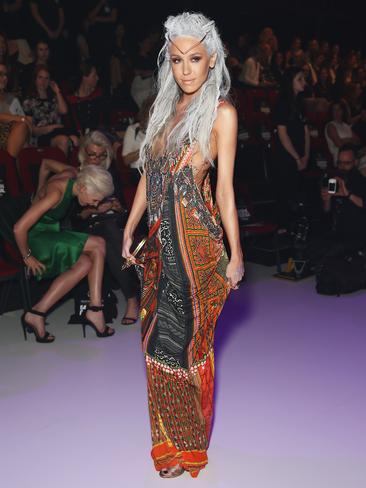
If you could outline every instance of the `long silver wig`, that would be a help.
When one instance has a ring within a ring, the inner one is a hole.
[[[178,37],[187,36],[192,37],[203,43],[209,56],[216,54],[217,56],[214,68],[210,69],[207,80],[187,107],[185,116],[174,128],[168,136],[166,145],[165,152],[178,150],[185,141],[189,140],[190,143],[197,142],[204,160],[212,162],[210,154],[210,138],[214,122],[217,116],[217,109],[219,100],[228,98],[231,83],[229,73],[225,63],[226,53],[221,39],[214,22],[200,13],[193,13],[185,12],[176,16],[169,16],[164,24],[165,30],[165,42],[158,56],[157,64],[159,69],[156,84],[157,95],[150,111],[150,117],[145,139],[140,150],[140,159],[143,166],[152,154],[152,149],[154,141],[163,131],[169,120],[174,116],[177,103],[181,96],[181,90],[174,79],[170,61],[169,48],[171,41]]]

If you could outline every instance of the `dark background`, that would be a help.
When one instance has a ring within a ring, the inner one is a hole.
[[[249,33],[254,42],[258,33],[263,26],[272,26],[279,39],[281,49],[287,48],[292,38],[296,35],[300,35],[305,41],[313,36],[333,42],[339,42],[344,50],[350,48],[365,49],[365,16],[362,11],[363,2],[339,0],[322,0],[292,1],[278,0],[269,2],[260,0],[248,1],[214,0],[208,1],[160,2],[153,0],[133,0],[129,2],[120,1],[120,19],[126,26],[129,35],[133,38],[140,37],[144,31],[148,31],[154,28],[160,29],[166,17],[184,11],[200,11],[214,19],[225,39],[230,41],[240,31]],[[79,17],[88,4],[89,0],[82,1],[75,6],[75,0],[65,0],[65,9],[71,13],[68,17],[71,22],[77,22]]]

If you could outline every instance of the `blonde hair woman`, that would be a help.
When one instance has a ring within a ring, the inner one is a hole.
[[[31,206],[14,226],[15,238],[25,264],[30,272],[38,279],[56,277],[43,297],[32,309],[22,315],[22,324],[25,340],[28,332],[34,332],[37,342],[49,343],[54,341],[54,336],[45,331],[45,318],[49,309],[55,304],[85,276],[88,276],[90,299],[84,326],[89,325],[94,329],[98,337],[107,337],[113,335],[114,330],[106,326],[104,321],[101,292],[105,254],[105,241],[101,238],[83,233],[60,229],[60,221],[66,214],[73,199],[77,198],[82,206],[90,205],[97,206],[101,200],[113,193],[114,188],[112,178],[106,170],[95,166],[90,166],[83,169],[74,180],[65,176],[51,177],[35,196]]]

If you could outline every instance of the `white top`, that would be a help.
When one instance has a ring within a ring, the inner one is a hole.
[[[140,123],[136,123],[129,126],[126,131],[124,136],[123,143],[122,156],[125,156],[130,153],[139,150],[143,141],[145,137],[145,133],[140,129]],[[133,162],[130,165],[131,168],[138,168],[141,162],[139,158],[138,158]]]
[[[351,138],[353,135],[352,129],[350,125],[344,122],[339,122],[331,121],[326,124],[325,129],[325,136],[328,146],[329,150],[333,157],[334,163],[337,165],[339,148],[335,144],[328,134],[328,128],[332,125],[336,128],[337,133],[340,138]]]
[[[7,93],[4,100],[0,102],[0,113],[8,114],[13,115],[24,116],[25,114],[21,105],[18,99],[11,94]]]
[[[258,86],[260,81],[260,63],[253,58],[254,57],[249,57],[244,63],[242,70],[238,78],[243,83],[253,86]]]

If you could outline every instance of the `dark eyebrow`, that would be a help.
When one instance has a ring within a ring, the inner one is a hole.
[[[195,56],[202,56],[202,53],[196,52],[198,53],[195,53],[189,54],[190,57]],[[180,55],[176,54],[171,54],[171,58],[174,58],[172,57],[182,59],[182,57]]]

